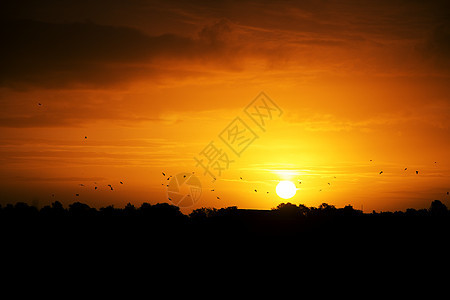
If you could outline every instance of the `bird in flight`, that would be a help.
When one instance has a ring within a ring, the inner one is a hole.
[[[211,191],[216,191],[213,189],[211,189]]]
[[[87,136],[83,137],[86,139],[87,139]]]
[[[123,184],[122,180],[121,182],[120,180],[120,184]]]
[[[380,171],[379,174],[382,174],[383,172],[384,171]]]
[[[256,188],[254,191],[257,192]]]
[[[407,170],[407,168],[403,169],[406,170]]]
[[[108,186],[109,186],[112,191],[113,189],[112,185],[108,184]]]
[[[84,186],[84,184],[80,184],[80,186]]]
[[[416,170],[416,174],[418,174],[420,172]]]
[[[94,189],[97,190],[97,186],[95,186]]]
[[[328,185],[331,185],[331,183],[328,183]]]
[[[164,172],[161,173],[163,174],[161,175],[166,176]]]
[[[42,104],[40,103],[38,103],[38,106],[42,106]]]
[[[218,196],[215,198],[220,199]]]
[[[75,194],[75,196],[79,196],[79,194]]]

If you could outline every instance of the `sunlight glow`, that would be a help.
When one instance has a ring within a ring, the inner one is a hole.
[[[276,192],[278,196],[284,199],[288,199],[293,197],[296,193],[296,188],[295,184],[290,181],[280,181],[277,186],[276,188]]]

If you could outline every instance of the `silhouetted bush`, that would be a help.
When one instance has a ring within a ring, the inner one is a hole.
[[[144,203],[138,208],[129,202],[124,208],[116,208],[111,205],[97,209],[80,202],[72,203],[66,208],[58,201],[38,209],[23,202],[0,207],[0,220],[2,228],[14,235],[14,230],[20,232],[17,236],[45,236],[50,243],[62,239],[84,243],[88,240],[94,243],[98,240],[107,240],[115,247],[117,243],[124,245],[132,240],[156,244],[161,243],[161,239],[178,240],[194,239],[201,243],[202,241],[226,239],[232,241],[238,239],[244,242],[256,238],[290,237],[300,241],[308,236],[324,241],[328,240],[352,242],[355,237],[365,237],[376,236],[385,239],[389,237],[395,240],[399,236],[415,240],[420,236],[425,237],[435,236],[440,238],[449,233],[450,215],[446,206],[440,200],[434,200],[428,209],[408,209],[404,212],[374,212],[367,214],[355,209],[350,205],[340,208],[324,203],[317,207],[307,207],[301,204],[282,203],[271,210],[262,210],[240,209],[234,206],[220,209],[212,208],[201,208],[193,210],[189,215],[184,215],[178,207],[165,203],[154,204]]]
[[[438,200],[434,200],[431,204],[430,208],[429,209],[430,215],[434,216],[443,217],[448,215],[448,210],[446,206],[440,201]]]

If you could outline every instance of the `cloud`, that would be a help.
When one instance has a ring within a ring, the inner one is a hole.
[[[417,47],[422,51],[422,53],[429,61],[433,62],[435,67],[442,68],[447,68],[450,64],[450,23],[448,20],[445,22],[443,22],[435,27],[430,33],[424,44]]]
[[[89,182],[102,181],[106,179],[105,177],[53,177],[33,176],[16,176],[12,178],[15,181],[22,181],[31,182],[29,181],[38,182],[46,182],[44,181],[51,182]]]
[[[390,113],[379,113],[372,116],[365,116],[367,117],[358,116],[350,118],[341,116],[336,114],[315,114],[311,116],[306,116],[300,117],[294,114],[286,114],[285,121],[306,131],[317,132],[344,132],[357,131],[366,133],[376,131],[385,130],[393,127],[404,130],[415,130],[418,128],[448,129],[450,126],[448,123],[449,111],[450,105],[442,103],[438,106],[425,106],[416,111],[402,111]]]
[[[209,77],[217,71],[241,72],[257,66],[263,71],[306,68],[310,72],[349,73],[354,72],[374,74],[407,73],[424,67],[418,65],[423,56],[411,50],[416,46],[426,54],[448,62],[447,55],[449,46],[448,27],[444,13],[448,7],[442,0],[429,3],[405,1],[379,1],[373,4],[358,5],[354,2],[279,1],[275,4],[268,1],[217,2],[205,1],[180,1],[148,2],[132,1],[121,4],[119,10],[116,2],[112,1],[110,12],[103,9],[107,2],[99,1],[83,14],[95,21],[85,21],[79,16],[81,3],[67,0],[65,5],[51,1],[42,4],[52,12],[47,14],[37,8],[37,4],[28,1],[24,8],[11,0],[0,15],[4,19],[1,23],[0,36],[3,45],[0,51],[0,86],[20,88],[27,85],[48,88],[87,87],[109,87],[132,82],[138,79],[181,78],[205,76]],[[9,17],[22,19],[10,20]]]
[[[151,76],[156,72],[155,68],[161,67],[161,62],[169,63],[173,61],[188,60],[198,61],[211,60],[216,61],[224,56],[227,50],[227,45],[221,38],[229,36],[232,29],[228,22],[222,19],[218,23],[202,28],[198,38],[184,37],[172,34],[165,34],[157,36],[149,36],[134,28],[117,26],[101,25],[90,22],[80,23],[53,23],[30,20],[1,21],[0,37],[3,45],[0,51],[0,86],[14,86],[22,83],[45,87],[90,86],[103,86],[131,80],[139,76]],[[222,66],[227,68],[226,63]]]
[[[211,25],[206,26],[199,32],[199,36],[201,40],[206,41],[209,45],[219,46],[223,45],[225,41],[230,39],[233,30],[230,22],[224,19],[222,19]]]

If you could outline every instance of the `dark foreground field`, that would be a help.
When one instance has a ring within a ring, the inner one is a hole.
[[[205,208],[195,210],[189,215],[182,214],[178,207],[167,204],[151,205],[145,202],[139,209],[130,204],[121,209],[110,206],[99,209],[92,208],[85,204],[77,202],[66,208],[56,202],[39,210],[24,203],[19,203],[2,207],[0,211],[1,237],[5,245],[30,244],[31,248],[61,247],[68,244],[74,247],[105,247],[126,248],[137,246],[152,250],[174,247],[187,248],[181,252],[209,245],[221,245],[221,249],[238,245],[242,247],[257,244],[264,244],[268,247],[275,247],[275,243],[294,246],[304,249],[310,244],[347,247],[365,244],[383,245],[391,247],[405,245],[429,245],[444,242],[449,238],[450,213],[445,205],[437,200],[432,202],[429,208],[420,210],[411,209],[401,212],[364,213],[349,206],[338,208],[324,203],[317,208],[291,204],[281,204],[274,210],[248,210],[231,207],[221,209]]]
[[[433,201],[428,209],[365,214],[348,206],[340,209],[326,203],[316,208],[283,203],[273,210],[247,210],[230,207],[222,209],[201,208],[188,215],[183,215],[177,207],[166,204],[151,205],[146,203],[137,208],[130,204],[121,210],[111,206],[99,209],[77,202],[66,208],[56,202],[39,210],[24,203],[4,206],[0,209],[1,258],[3,274],[20,281],[31,272],[33,279],[39,278],[49,282],[43,274],[51,274],[52,278],[63,282],[70,278],[87,279],[93,283],[111,277],[122,280],[139,274],[156,277],[166,283],[181,280],[187,276],[196,283],[195,273],[204,280],[215,281],[218,276],[234,280],[250,280],[249,275],[271,278],[292,274],[315,281],[333,274],[333,281],[346,281],[341,274],[349,274],[358,280],[367,281],[366,276],[376,277],[381,282],[396,282],[399,273],[413,277],[417,274],[427,277],[434,274],[444,274],[447,279],[448,245],[450,229],[450,216],[446,207],[439,201]]]

